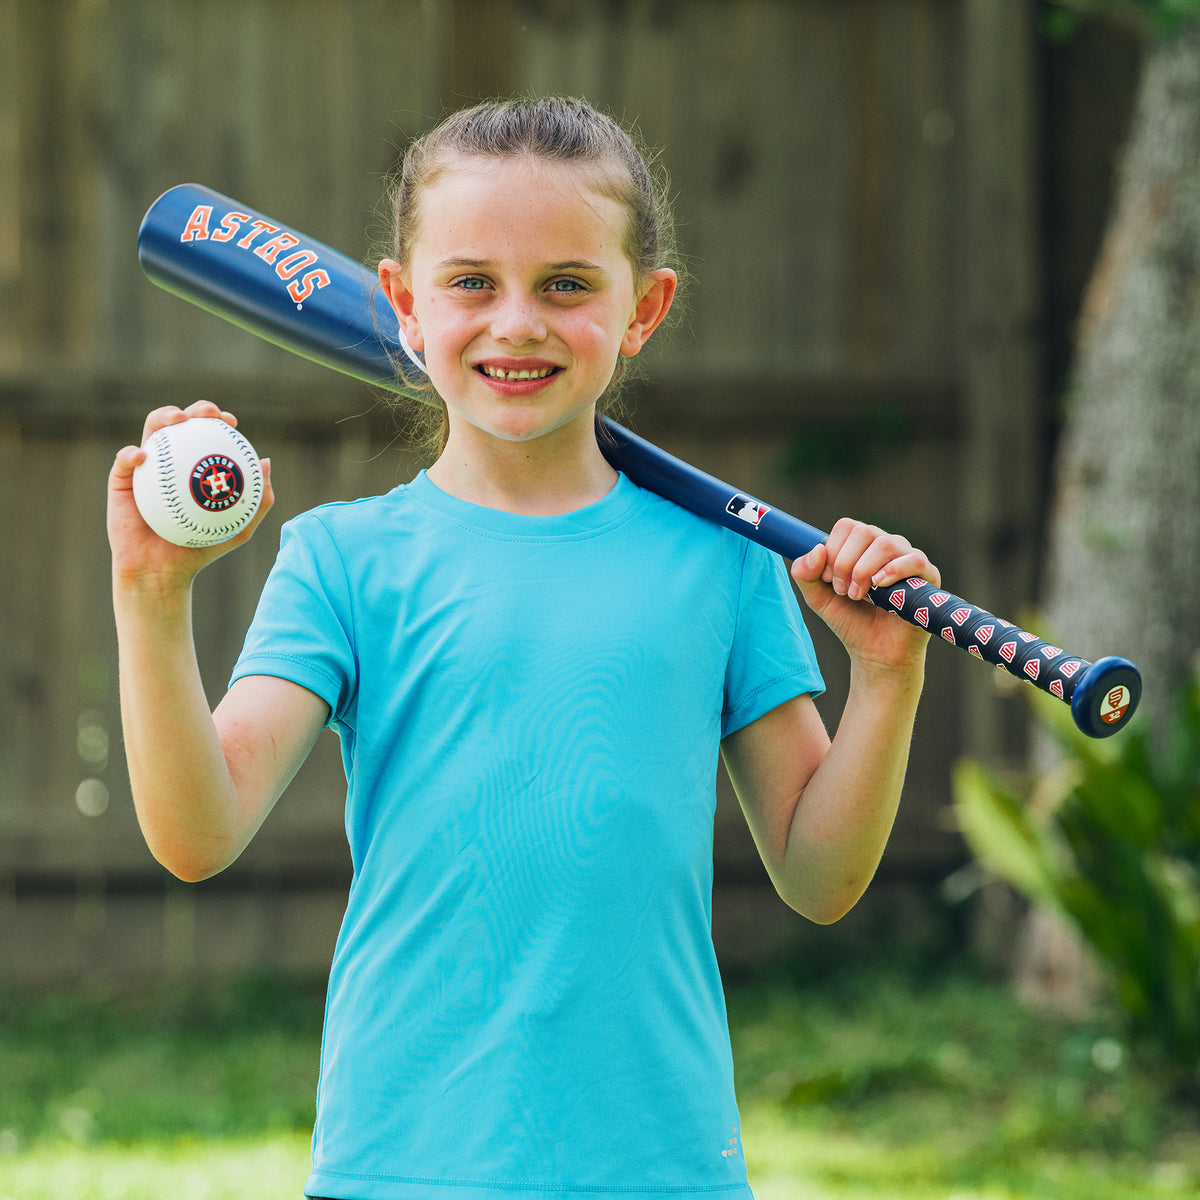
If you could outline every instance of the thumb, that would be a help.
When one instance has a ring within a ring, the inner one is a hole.
[[[827,562],[827,549],[825,543],[819,543],[803,556],[793,561],[790,573],[797,586],[806,605],[813,611],[819,614],[834,596],[832,589],[822,578]]]
[[[791,569],[791,574],[796,583],[803,589],[805,584],[816,582],[820,580],[826,564],[827,554],[826,544],[822,542],[813,547],[810,551],[801,557],[794,560]]]

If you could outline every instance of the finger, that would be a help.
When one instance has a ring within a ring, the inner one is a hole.
[[[122,447],[115,457],[112,469],[110,473],[110,481],[115,484],[122,484],[132,479],[133,472],[138,465],[145,460],[145,451],[139,446],[131,446]]]
[[[940,571],[928,558],[923,551],[912,547],[909,551],[891,560],[873,574],[870,582],[872,587],[885,587],[906,578],[920,578],[939,586],[941,582]]]
[[[859,523],[849,518],[841,518],[835,523],[826,540],[826,557],[822,577],[824,582],[832,584],[834,580],[834,564],[846,541],[852,534]]]
[[[185,415],[189,418],[212,418],[219,419],[236,428],[238,419],[230,412],[220,409],[218,405],[210,401],[202,400],[194,403],[185,410]]]
[[[890,556],[881,552],[876,545],[883,532],[876,527],[859,522],[850,522],[839,531],[841,542],[840,546],[829,551],[831,562],[827,562],[824,577],[830,583],[836,594],[860,600],[866,591],[866,584],[872,573],[882,567]]]
[[[182,409],[177,406],[170,405],[158,408],[149,413],[145,419],[141,441],[143,445],[158,430],[167,426],[180,423],[188,418]]]
[[[142,444],[159,429],[195,418],[217,418],[236,428],[238,420],[234,414],[220,409],[215,403],[206,400],[192,403],[186,410],[174,405],[163,406],[149,413],[143,426]]]
[[[911,560],[913,552],[910,543],[904,537],[880,532],[876,534],[864,548],[852,568],[847,593],[851,599],[863,599],[871,586],[879,586],[876,582],[881,576],[886,577],[892,571],[897,579],[904,574],[903,567],[899,565]]]

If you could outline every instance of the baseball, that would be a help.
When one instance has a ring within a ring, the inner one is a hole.
[[[264,482],[259,457],[247,439],[230,425],[216,418],[193,418],[158,430],[144,443],[146,458],[133,472],[133,495],[142,517],[154,532],[173,544],[193,548],[211,546],[233,538],[254,517],[263,496]]]

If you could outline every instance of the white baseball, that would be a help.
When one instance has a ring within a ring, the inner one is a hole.
[[[229,424],[216,418],[193,418],[158,430],[144,443],[146,458],[133,472],[133,495],[144,521],[162,538],[177,545],[196,548],[214,545],[234,537],[254,516],[262,499],[264,483],[260,460],[250,442]]]

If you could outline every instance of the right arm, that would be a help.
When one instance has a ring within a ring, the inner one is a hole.
[[[194,650],[191,613],[192,582],[201,568],[247,540],[274,500],[266,462],[264,499],[253,522],[231,541],[200,550],[179,548],[157,537],[143,522],[132,497],[132,471],[145,455],[139,447],[126,447],[117,456],[109,479],[108,526],[113,558],[113,594],[118,640],[122,724],[135,808],[150,851],[166,868],[185,880],[196,881],[216,873],[236,860],[308,754],[329,714],[325,702],[299,685],[270,676],[247,676],[236,682],[214,712],[210,712]],[[143,440],[160,427],[193,416],[219,416],[233,424],[233,418],[205,402],[186,410],[160,409],[147,419]]]

